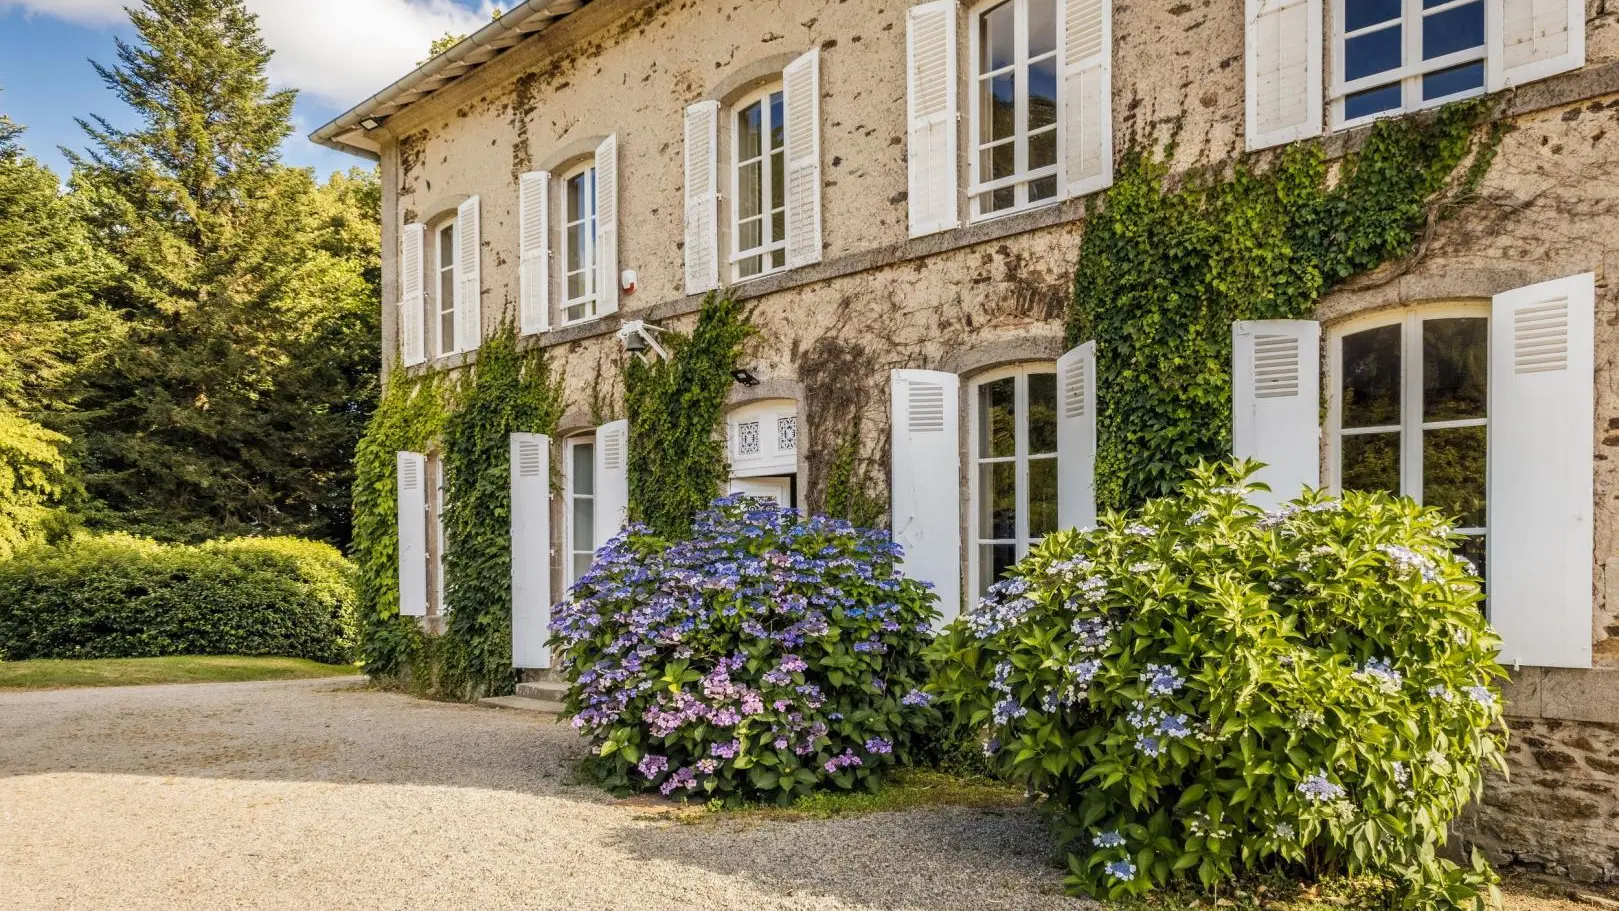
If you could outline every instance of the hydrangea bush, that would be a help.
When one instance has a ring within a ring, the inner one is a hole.
[[[901,577],[895,566],[898,550],[885,532],[858,529],[839,519],[801,517],[765,501],[739,496],[719,500],[696,517],[691,538],[673,543],[633,525],[604,548],[553,619],[553,643],[568,683],[567,714],[595,745],[590,770],[615,793],[655,790],[673,797],[787,802],[815,788],[875,788],[883,771],[906,757],[914,738],[938,719],[925,692],[925,652],[937,614],[927,586]]]
[[[1464,868],[1435,856],[1451,819],[1479,792],[1485,767],[1504,768],[1497,639],[1486,622],[1475,568],[1451,550],[1458,539],[1439,513],[1382,493],[1310,494],[1271,513],[1249,504],[1245,484],[1253,465],[1202,466],[1178,496],[1152,501],[1135,515],[1107,514],[1096,529],[1052,534],[940,638],[933,685],[943,709],[990,733],[985,748],[1001,771],[1040,796],[1068,853],[1070,889],[1113,898],[1192,878],[1209,887],[1245,871],[1376,874],[1395,882],[1405,908],[1471,907],[1493,891],[1494,875],[1479,857]]]

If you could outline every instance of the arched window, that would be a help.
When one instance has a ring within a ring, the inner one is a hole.
[[[1359,318],[1331,328],[1328,336],[1330,485],[1333,490],[1381,490],[1405,495],[1459,518],[1458,530],[1472,539],[1461,550],[1483,570],[1487,526],[1486,498],[1489,403],[1489,305],[1481,303],[1441,305]]]
[[[564,590],[570,589],[589,569],[593,561],[595,549],[595,434],[582,434],[566,438],[563,445],[564,524]]]
[[[743,280],[786,268],[786,129],[783,85],[778,81],[748,95],[733,106],[732,132],[731,258],[734,280]]]
[[[968,391],[968,458],[971,498],[968,531],[971,592],[980,595],[1045,536],[1058,528],[1057,377],[1054,364],[1038,363],[1000,369],[971,380]]]

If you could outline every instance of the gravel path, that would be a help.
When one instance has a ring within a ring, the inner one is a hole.
[[[184,911],[188,909],[524,909],[658,911],[662,909],[1057,909],[1089,911],[1096,906],[1063,897],[1042,828],[1024,811],[933,810],[803,822],[714,821],[693,825],[652,819],[570,779],[583,748],[569,729],[521,713],[427,702],[366,689],[351,680],[117,688],[0,695],[0,908]]]

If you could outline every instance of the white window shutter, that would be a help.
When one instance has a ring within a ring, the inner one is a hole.
[[[1323,23],[1322,0],[1246,0],[1246,145],[1248,150],[1257,150],[1319,135],[1322,130],[1322,65]]]
[[[427,615],[428,592],[427,575],[428,565],[427,542],[427,460],[424,454],[409,452],[398,452],[396,466],[399,592],[399,612],[401,616],[421,617]]]
[[[422,364],[426,361],[424,321],[425,298],[424,291],[424,258],[425,227],[420,224],[408,224],[403,227],[401,238],[399,334],[402,360],[406,367]]]
[[[1589,668],[1592,660],[1593,590],[1595,275],[1588,273],[1505,292],[1494,298],[1490,322],[1487,523],[1488,612],[1503,641],[1502,665]]]
[[[595,483],[594,510],[595,548],[599,550],[621,531],[627,523],[628,509],[628,490],[629,424],[625,419],[602,425],[597,429],[594,456],[594,479]]]
[[[1096,525],[1095,468],[1097,446],[1096,343],[1092,341],[1074,348],[1058,359],[1057,370],[1059,389],[1058,425],[1058,517],[1060,526],[1066,528],[1088,528]]]
[[[481,343],[481,271],[480,260],[481,246],[480,197],[474,196],[459,205],[456,226],[456,238],[457,250],[455,268],[456,303],[455,330],[456,350],[463,352],[477,349]]]
[[[955,374],[923,370],[896,370],[891,373],[892,445],[892,526],[894,539],[903,549],[901,568],[907,577],[932,584],[944,622],[948,623],[961,612],[961,501],[959,407],[959,379]]]
[[[595,159],[596,179],[598,300],[597,315],[602,316],[616,313],[619,308],[620,277],[619,273],[618,210],[619,195],[617,138],[615,133],[598,146]]]
[[[1255,492],[1252,502],[1268,511],[1299,496],[1303,487],[1320,487],[1320,324],[1312,320],[1259,320],[1233,322],[1232,372],[1233,402],[1232,455],[1266,463],[1253,479],[1269,486],[1271,492]]]
[[[685,290],[687,294],[699,294],[717,288],[719,284],[717,137],[719,104],[711,100],[691,105],[685,112]]]
[[[1063,39],[1062,115],[1060,123],[1062,152],[1059,156],[1066,196],[1076,196],[1102,190],[1113,182],[1112,99],[1111,66],[1112,55],[1111,0],[1064,0]]]
[[[908,11],[907,61],[909,208],[910,236],[917,237],[952,229],[959,225],[958,101],[957,80],[957,0],[934,0],[914,6]]]
[[[512,665],[516,668],[549,668],[550,654],[547,645],[551,608],[550,562],[550,438],[540,434],[514,433],[510,439],[511,538],[512,542]]]
[[[549,290],[550,274],[549,217],[550,173],[541,171],[522,174],[520,178],[520,267],[519,312],[520,330],[524,335],[549,331]]]
[[[819,262],[822,258],[820,106],[819,48],[815,48],[799,57],[786,67],[783,74],[785,119],[786,193],[786,263],[790,269]]]
[[[1489,0],[1486,7],[1487,25],[1487,84],[1490,91],[1496,91],[1579,68],[1585,64],[1585,0]]]

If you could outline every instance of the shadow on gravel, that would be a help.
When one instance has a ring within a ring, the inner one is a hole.
[[[960,809],[878,813],[829,819],[757,822],[723,818],[625,830],[610,846],[638,859],[699,868],[723,877],[743,877],[771,891],[790,898],[833,897],[864,909],[925,909],[931,911],[995,908],[1083,910],[1097,905],[1063,896],[1047,832],[1031,809]]]

